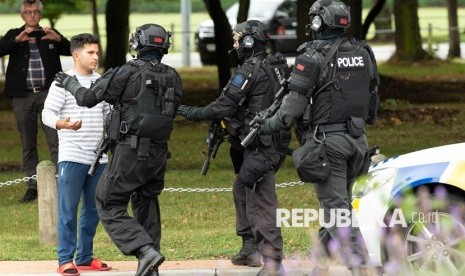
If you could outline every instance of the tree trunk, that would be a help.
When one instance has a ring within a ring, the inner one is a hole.
[[[100,38],[100,42],[101,40],[99,30],[98,22],[97,17],[98,16],[97,9],[97,0],[89,0],[90,4],[91,13],[92,17],[92,28],[93,34],[98,36]],[[98,45],[99,49],[99,55],[98,53],[99,58],[99,62],[100,64],[104,64],[104,57],[101,45],[101,43]]]
[[[248,13],[250,5],[250,0],[240,0],[239,10],[238,12],[237,19],[237,23],[240,23],[246,21],[248,18]]]
[[[349,29],[349,34],[359,39],[363,39],[362,15],[362,1],[360,0],[344,0],[343,2],[350,7],[351,15],[351,25]]]
[[[126,55],[128,51],[129,23],[129,14],[130,0],[109,0],[106,5],[106,26],[107,42],[105,64],[105,70],[119,66],[120,66],[126,63]]]
[[[383,33],[375,33],[373,40],[382,41],[388,41],[393,38],[393,33],[389,32],[392,28],[391,27],[391,14],[389,9],[386,5],[386,0],[376,0],[375,4],[369,12],[363,24],[362,31],[362,37],[365,41],[369,29],[371,24],[374,22],[376,31],[380,30]]]
[[[457,5],[457,0],[448,0],[447,3],[448,10],[449,36],[449,47],[448,58],[450,58],[461,57],[460,40],[460,36],[458,28]]]
[[[394,42],[395,38],[395,33],[392,27],[392,7],[386,4],[385,4],[380,13],[374,20],[375,28],[376,31],[374,36],[372,40],[374,41],[381,42]]]
[[[231,76],[230,70],[231,66],[230,59],[228,53],[229,49],[231,49],[233,44],[232,34],[232,30],[228,20],[219,0],[204,0],[205,4],[210,16],[214,23],[215,40],[216,48],[216,62],[218,69],[219,87],[225,87]]]
[[[395,37],[396,50],[394,54],[389,60],[393,62],[398,61],[405,61],[409,62],[422,60],[428,57],[427,53],[422,49],[422,40],[420,35],[418,15],[418,0],[394,0],[395,28],[396,32]]]
[[[297,15],[296,13],[297,19],[297,45],[300,45],[304,43],[309,40],[307,33],[306,27],[310,22],[309,14],[309,10],[311,6],[315,1],[316,0],[297,0]]]

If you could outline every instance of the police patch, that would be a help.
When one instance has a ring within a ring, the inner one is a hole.
[[[241,88],[245,81],[245,76],[243,74],[237,73],[239,74],[236,74],[233,78],[231,82],[231,84],[239,88]]]

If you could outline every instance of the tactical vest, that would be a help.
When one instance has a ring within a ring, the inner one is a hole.
[[[339,47],[335,54],[324,68],[320,68],[321,73],[317,80],[317,85],[310,95],[308,95],[312,102],[311,115],[312,119],[310,124],[315,125],[345,123],[349,117],[357,117],[361,118],[366,122],[370,116],[370,106],[372,103],[370,89],[371,68],[372,58],[363,43],[352,39],[346,40]],[[317,41],[311,45],[315,48],[309,50],[320,52],[324,59],[331,48],[327,46],[328,41]]]
[[[265,93],[259,94],[255,91],[251,90],[247,96],[242,90],[245,85],[241,87],[234,85],[234,75],[223,90],[223,96],[235,102],[240,106],[233,118],[225,118],[226,128],[230,135],[242,139],[248,134],[248,123],[254,118],[257,113],[271,105],[274,100],[274,94],[281,88],[281,84],[286,77],[288,65],[285,58],[268,55],[265,59],[253,58],[246,62],[236,71],[235,75],[240,74],[247,76],[248,85],[253,85],[261,68],[265,71],[269,80],[269,86]]]
[[[169,140],[173,127],[173,122],[175,114],[175,93],[180,93],[180,87],[176,87],[177,79],[178,75],[174,69],[166,65],[152,62],[147,62],[140,60],[133,60],[129,62],[131,66],[135,66],[139,69],[131,76],[121,99],[121,125],[123,129],[126,125],[129,134],[134,134],[141,138],[148,138],[155,143],[165,143]]]

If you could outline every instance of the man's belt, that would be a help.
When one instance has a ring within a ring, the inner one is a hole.
[[[132,147],[130,148],[137,148],[141,141],[142,140],[135,135],[131,135],[129,136],[124,138],[118,141],[118,144],[123,145],[128,145]],[[167,143],[154,143],[150,141],[149,140],[147,144],[149,147],[162,148],[167,148]]]
[[[47,89],[47,87],[34,87],[32,88],[28,88],[27,91],[29,92],[38,93],[44,91],[48,90]]]
[[[339,123],[335,124],[330,124],[322,125],[318,125],[318,133],[327,133],[342,132],[346,132],[348,131],[346,123]]]

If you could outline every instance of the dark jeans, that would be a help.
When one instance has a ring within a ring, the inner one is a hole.
[[[158,200],[158,196],[164,188],[164,178],[168,153],[166,145],[160,146],[150,145],[148,151],[149,155],[146,160],[138,160],[137,149],[133,149],[128,145],[117,144],[113,156],[100,179],[96,192],[96,200],[97,210],[103,226],[112,240],[124,255],[135,255],[140,247],[151,243],[158,251],[160,249],[161,229],[160,211]],[[130,200],[131,201],[134,217],[130,216],[127,209]]]
[[[39,162],[39,157],[37,148],[38,120],[40,123],[48,145],[51,161],[56,165],[58,158],[58,139],[56,130],[47,126],[42,123],[41,114],[47,94],[46,90],[38,93],[29,92],[25,98],[16,97],[12,99],[12,105],[16,120],[17,127],[20,134],[22,149],[22,160],[23,166],[26,176],[31,176],[36,174],[36,168]],[[36,181],[29,181],[28,188],[36,188],[37,184]]]

